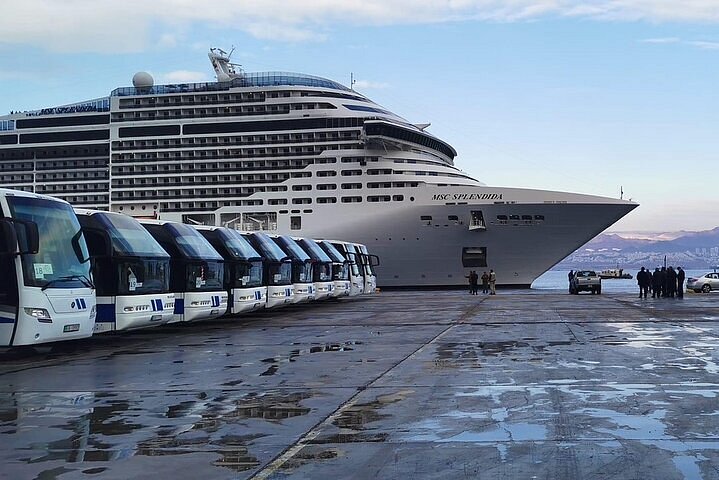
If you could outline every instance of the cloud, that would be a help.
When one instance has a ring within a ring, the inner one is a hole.
[[[690,46],[706,50],[719,50],[719,42],[713,41],[684,40],[674,37],[667,37],[665,38],[649,38],[640,40],[641,43],[658,44],[678,44]]]
[[[675,37],[664,37],[660,38],[649,38],[640,40],[641,43],[660,44],[664,44],[677,43],[681,41],[679,38]]]
[[[686,44],[702,49],[713,50],[719,50],[719,42],[705,41],[687,41]]]
[[[177,70],[165,73],[158,74],[156,78],[156,83],[160,84],[167,83],[196,83],[214,81],[214,79],[210,78],[206,72],[202,72],[183,70]]]
[[[379,82],[374,82],[366,80],[356,80],[354,83],[354,87],[361,90],[372,89],[384,89],[389,87],[389,83]]]
[[[600,21],[691,22],[709,24],[719,23],[719,10],[715,0],[533,0],[369,0],[217,0],[200,4],[195,0],[123,0],[121,6],[114,0],[3,0],[0,18],[0,45],[29,45],[56,52],[99,52],[126,53],[144,50],[154,45],[169,47],[181,43],[177,33],[187,31],[191,27],[213,27],[237,29],[261,39],[285,42],[324,41],[333,30],[348,26],[381,26],[469,21],[510,22],[566,17],[590,19]]]

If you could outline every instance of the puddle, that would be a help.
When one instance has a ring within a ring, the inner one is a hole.
[[[280,470],[294,470],[304,465],[317,462],[336,458],[344,452],[336,448],[319,449],[315,446],[306,446],[295,455],[289,459],[280,466]]]
[[[295,349],[290,351],[289,355],[285,355],[268,358],[261,360],[262,363],[269,363],[273,364],[263,372],[258,375],[261,376],[270,376],[275,374],[278,370],[281,364],[295,362],[298,357],[309,354],[332,352],[342,352],[355,350],[351,346],[363,344],[361,342],[349,341],[340,344],[336,343],[321,345],[316,345],[306,349]],[[240,367],[232,367],[236,368]]]
[[[372,402],[352,405],[343,410],[341,414],[331,423],[340,429],[340,432],[332,435],[321,435],[314,439],[310,444],[370,442],[385,442],[389,434],[385,432],[375,432],[370,424],[391,416],[380,412],[381,409],[388,405],[402,401],[414,392],[414,390],[403,390],[390,394],[380,395]]]

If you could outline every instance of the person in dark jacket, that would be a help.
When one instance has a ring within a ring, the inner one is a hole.
[[[678,267],[677,278],[677,297],[679,298],[683,298],[684,289],[685,273],[682,267]]]
[[[569,290],[570,294],[572,291],[572,281],[574,277],[575,274],[573,270],[570,270],[568,274]]]
[[[666,273],[666,296],[669,297],[674,298],[676,291],[677,280],[677,276],[675,271],[672,266],[668,266]]]
[[[666,281],[667,274],[667,270],[666,267],[662,267],[660,271],[660,285],[661,295],[662,299],[667,297]]]
[[[651,275],[643,266],[640,270],[636,276],[637,282],[640,290],[639,294],[639,298],[647,298],[650,285],[652,280]]]
[[[652,298],[660,298],[661,292],[661,273],[658,267],[656,267],[652,275]]]
[[[469,284],[469,291],[470,295],[477,295],[478,289],[478,274],[474,271],[470,271],[469,275],[465,277],[468,278]]]
[[[487,272],[485,271],[481,277],[482,282],[483,294],[487,294],[489,291],[489,276]]]

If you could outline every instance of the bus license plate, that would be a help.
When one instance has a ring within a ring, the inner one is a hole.
[[[80,327],[80,324],[68,324],[63,327],[63,331],[64,333],[73,332],[79,331]]]

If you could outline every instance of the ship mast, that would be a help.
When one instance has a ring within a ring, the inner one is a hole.
[[[231,51],[228,53],[219,48],[210,48],[208,55],[209,58],[216,75],[218,82],[227,82],[237,78],[243,78],[244,74],[241,65],[230,62],[230,58],[234,50],[234,46]]]

